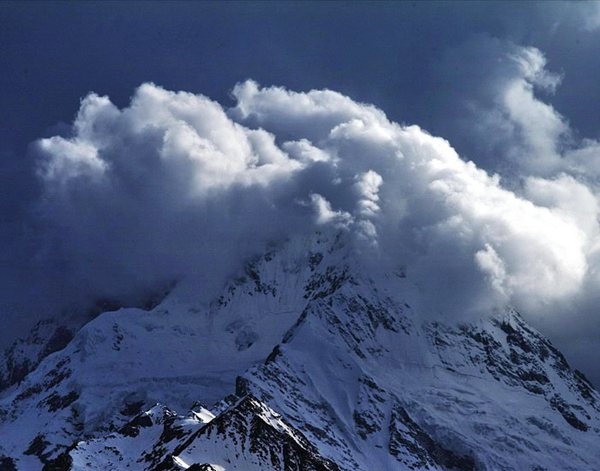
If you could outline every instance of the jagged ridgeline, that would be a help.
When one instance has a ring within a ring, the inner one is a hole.
[[[216,298],[205,300],[193,280],[182,281],[160,302],[148,310],[132,308],[103,312],[82,326],[62,325],[57,320],[41,326],[6,353],[4,371],[14,371],[5,380],[0,403],[0,470],[214,470],[272,471],[489,470],[597,470],[600,459],[600,396],[583,375],[571,369],[563,355],[510,308],[473,322],[425,315],[420,292],[411,282],[410,271],[366,269],[352,255],[353,249],[343,237],[318,234],[313,237],[293,239],[268,249],[264,255],[249,261]],[[10,370],[18,357],[21,367]]]

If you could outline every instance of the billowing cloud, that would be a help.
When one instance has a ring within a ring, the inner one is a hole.
[[[543,246],[559,248],[550,239],[556,237],[555,230],[561,231],[568,227],[571,234],[562,240],[572,239],[579,247],[579,261],[565,265],[573,276],[555,279],[559,296],[545,296],[543,286],[552,289],[552,272],[545,269],[543,265],[532,265],[527,284],[536,295],[521,301],[521,306],[533,322],[553,339],[575,364],[591,373],[595,382],[600,384],[600,371],[597,366],[597,359],[590,359],[590,352],[600,349],[600,319],[597,314],[597,306],[600,301],[599,287],[598,202],[600,179],[600,142],[595,138],[583,138],[553,103],[567,104],[559,95],[567,86],[566,94],[572,97],[573,75],[551,72],[558,65],[549,62],[541,50],[484,35],[476,37],[447,51],[437,72],[448,88],[443,97],[446,109],[453,110],[442,116],[447,130],[480,166],[501,173],[505,188],[509,188],[517,197],[549,212],[564,222],[563,229],[549,227],[547,233],[531,243],[536,250]],[[519,280],[506,262],[506,257],[492,244],[478,252],[476,259],[491,284],[513,300],[526,297],[526,289],[520,296],[510,287]],[[577,9],[579,27],[585,27],[582,17],[591,18],[598,5],[582,2]],[[597,124],[582,112],[570,115],[580,123]],[[578,99],[587,96],[580,92]],[[591,41],[593,37],[581,36]]]
[[[359,244],[366,244],[390,264],[408,266],[408,274],[432,300],[431,309],[453,313],[478,312],[495,304],[512,303],[535,312],[551,302],[572,298],[586,285],[590,273],[596,273],[596,249],[598,245],[597,203],[594,190],[567,173],[569,166],[553,165],[562,172],[531,176],[522,192],[504,188],[499,178],[460,158],[448,142],[414,126],[402,126],[388,120],[382,111],[330,90],[301,93],[248,81],[234,87],[237,104],[229,110],[203,96],[165,90],[153,84],[144,84],[136,90],[129,106],[119,110],[107,98],[91,94],[83,100],[70,136],[41,139],[37,144],[44,197],[39,209],[47,227],[49,252],[68,262],[70,283],[92,294],[124,296],[174,278],[210,273],[215,284],[235,268],[240,259],[262,248],[267,242],[327,226],[348,231]],[[498,103],[509,111],[507,119],[522,128],[523,142],[539,154],[559,159],[557,142],[568,129],[563,119],[551,108],[535,99],[533,87],[556,88],[560,79],[544,70],[545,60],[537,50],[525,49],[509,57],[522,78],[508,82]]]

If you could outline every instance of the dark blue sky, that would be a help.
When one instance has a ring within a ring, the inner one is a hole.
[[[415,124],[448,139],[460,154],[489,170],[506,170],[503,144],[475,130],[478,113],[492,108],[490,85],[507,73],[498,65],[499,57],[513,46],[534,46],[547,58],[547,69],[564,77],[554,93],[540,95],[569,121],[573,134],[597,139],[600,134],[600,81],[600,12],[588,3],[530,2],[311,2],[295,3],[273,2],[41,2],[0,2],[0,242],[6,249],[0,259],[0,279],[6,292],[0,294],[0,308],[5,308],[5,323],[27,324],[28,313],[43,304],[45,290],[30,287],[43,284],[48,272],[34,273],[28,261],[36,255],[36,220],[30,213],[40,195],[29,144],[39,137],[68,132],[81,98],[91,91],[110,96],[115,105],[126,106],[135,88],[148,80],[169,89],[202,93],[227,106],[234,103],[229,93],[236,82],[251,78],[263,85],[279,85],[298,91],[329,87],[362,102],[373,103],[397,122]],[[38,297],[31,306],[22,301]]]

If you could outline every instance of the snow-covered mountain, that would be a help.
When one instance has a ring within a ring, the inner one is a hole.
[[[3,360],[0,366],[0,391],[22,381],[26,375],[35,369],[45,357],[64,348],[72,339],[75,333],[85,324],[101,313],[118,310],[123,306],[116,301],[108,299],[99,299],[90,307],[82,312],[76,311],[63,314],[56,318],[48,318],[38,321],[26,337],[18,339],[4,352]],[[144,302],[138,303],[140,309],[151,310],[166,296],[172,287],[172,283],[141,298]]]
[[[231,279],[218,297],[208,296],[194,280],[181,281],[153,310],[132,308],[102,313],[51,349],[46,346],[53,334],[32,334],[47,340],[28,341],[36,359],[6,384],[0,396],[0,469],[37,470],[316,470],[595,470],[600,462],[600,395],[580,373],[573,371],[559,351],[509,307],[474,321],[432,315],[405,270],[365,268],[343,236],[317,235],[273,245],[265,254],[246,263],[238,276]],[[4,371],[11,370],[15,349],[4,356]]]

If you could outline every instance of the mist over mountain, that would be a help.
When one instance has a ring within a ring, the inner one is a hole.
[[[534,97],[534,86],[556,87],[559,78],[544,69],[544,56],[536,49],[522,49],[508,56],[522,75],[507,85],[505,106],[522,130],[522,140],[534,150],[523,160],[519,183],[505,185],[500,177],[461,159],[448,142],[414,126],[401,126],[389,120],[381,110],[330,90],[301,93],[278,87],[262,87],[250,80],[232,89],[238,104],[228,109],[202,95],[167,91],[152,83],[138,87],[128,107],[119,110],[108,98],[92,94],[83,99],[70,133],[41,139],[35,143],[43,197],[37,207],[47,265],[62,265],[62,294],[72,299],[112,298],[126,300],[190,275],[210,275],[207,290],[216,289],[247,258],[260,252],[267,244],[329,226],[348,232],[356,244],[356,255],[376,264],[408,270],[436,314],[467,317],[511,304],[541,324],[571,322],[568,306],[594,299],[598,258],[598,203],[593,164],[582,158],[600,145],[592,139],[574,142],[559,155],[559,140],[568,129],[564,120],[550,107]],[[534,114],[537,129],[529,133],[527,114]]]

